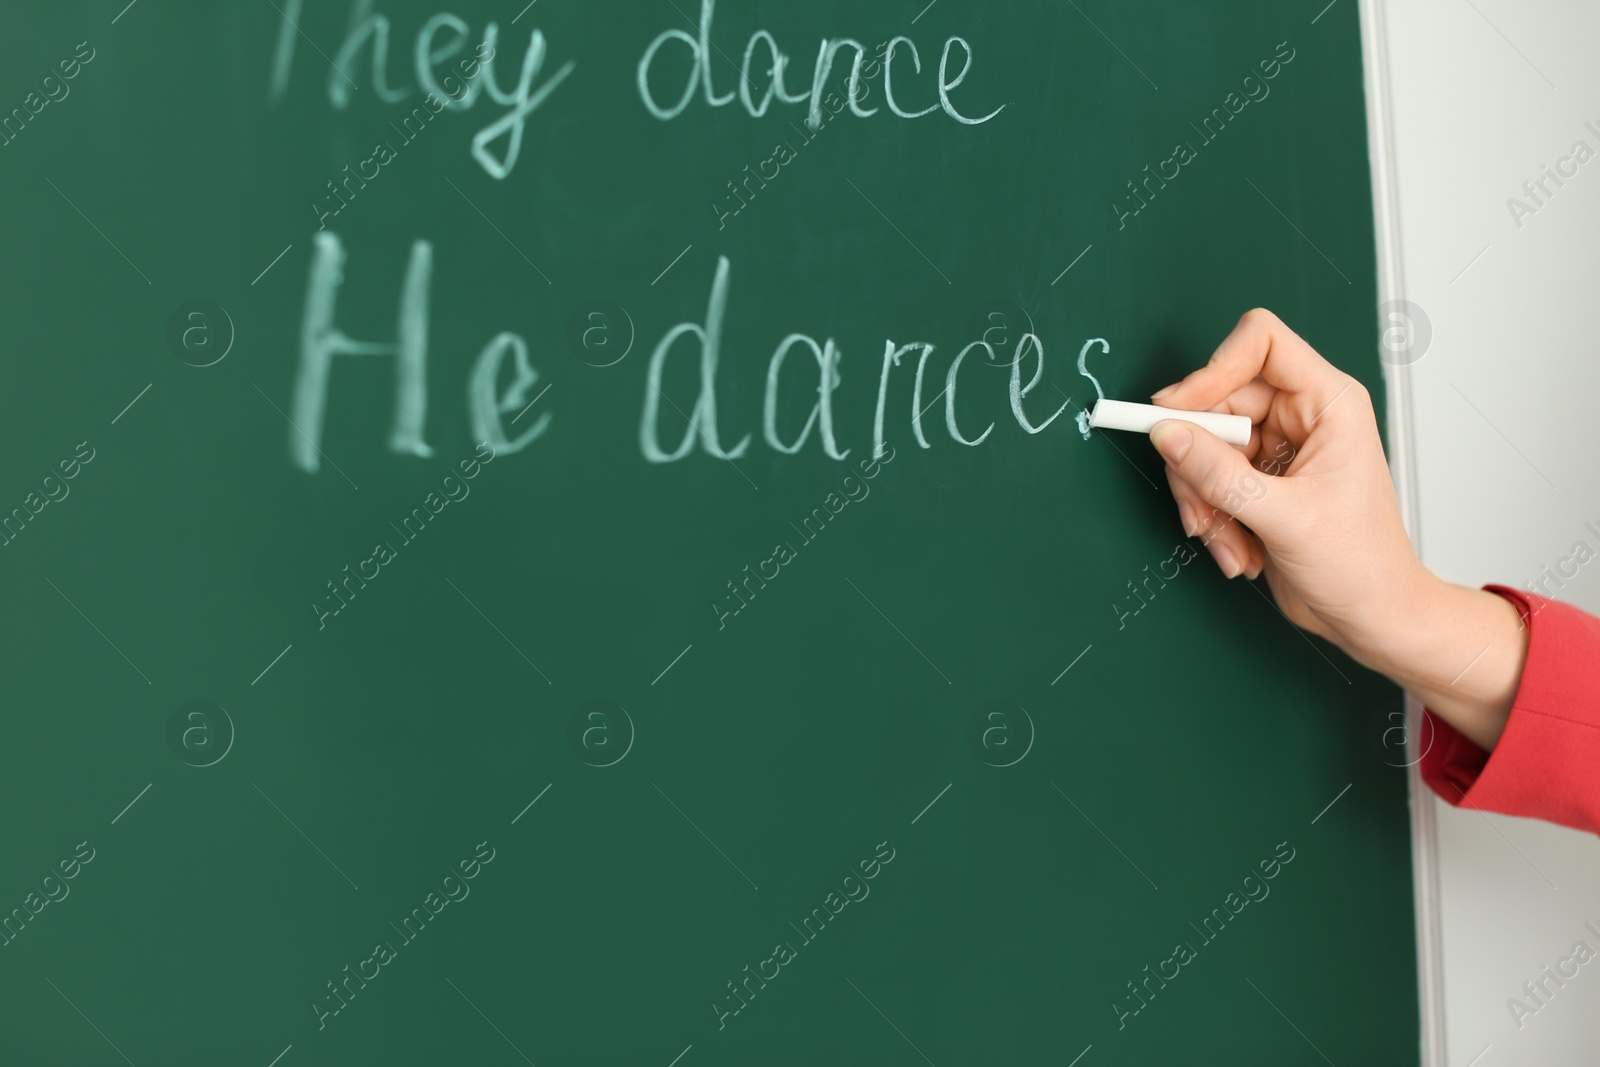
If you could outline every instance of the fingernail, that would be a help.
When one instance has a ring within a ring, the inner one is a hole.
[[[1175,420],[1162,420],[1152,429],[1150,435],[1152,442],[1164,459],[1173,464],[1181,463],[1192,445],[1192,436],[1189,430],[1181,423]]]
[[[1217,543],[1207,546],[1219,567],[1227,578],[1231,579],[1237,577],[1241,570],[1231,550],[1225,545]]]
[[[1151,400],[1158,400],[1167,396],[1174,392],[1177,388],[1177,384],[1173,384],[1162,389],[1151,395]]]
[[[1178,507],[1181,523],[1186,536],[1194,536],[1196,531],[1194,514],[1192,508],[1187,501],[1180,501]]]

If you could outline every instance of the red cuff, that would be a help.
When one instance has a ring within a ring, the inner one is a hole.
[[[1502,586],[1484,586],[1517,606],[1529,630],[1528,655],[1505,730],[1492,753],[1486,752],[1427,710],[1433,740],[1420,762],[1423,779],[1451,805],[1542,819],[1589,832],[1600,832],[1600,619],[1565,604]]]

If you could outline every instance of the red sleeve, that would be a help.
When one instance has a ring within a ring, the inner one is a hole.
[[[1492,753],[1487,753],[1429,711],[1424,712],[1433,738],[1421,761],[1421,775],[1444,800],[1457,806],[1541,819],[1600,834],[1600,619],[1562,603],[1501,586],[1485,586],[1517,606],[1529,629],[1528,655],[1506,727]]]

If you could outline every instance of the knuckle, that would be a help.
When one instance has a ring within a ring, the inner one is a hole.
[[[1200,475],[1197,487],[1203,498],[1212,503],[1222,505],[1229,494],[1229,480],[1227,467],[1223,462],[1212,461]]]
[[[1213,507],[1209,509],[1207,516],[1200,522],[1202,542],[1208,547],[1217,539],[1229,540],[1228,533],[1235,519],[1221,509]]]
[[[1263,307],[1255,307],[1245,312],[1240,321],[1240,326],[1261,329],[1268,329],[1278,326],[1281,321],[1275,313]]]
[[[1371,392],[1362,382],[1347,374],[1341,374],[1344,380],[1339,393],[1338,405],[1347,405],[1345,417],[1356,414],[1366,417],[1372,417],[1375,410]]]

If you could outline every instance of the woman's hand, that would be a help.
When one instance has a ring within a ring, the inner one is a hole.
[[[1201,537],[1226,577],[1264,575],[1278,604],[1290,621],[1335,643],[1359,661],[1396,679],[1480,746],[1491,748],[1504,726],[1526,654],[1526,630],[1515,607],[1495,594],[1444,584],[1420,563],[1404,529],[1369,394],[1357,380],[1335,368],[1270,312],[1260,309],[1247,313],[1203,367],[1151,397],[1158,406],[1246,415],[1255,424],[1249,445],[1239,450],[1188,421],[1163,420],[1151,430],[1150,438],[1167,463],[1167,475],[1186,534]]]

